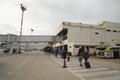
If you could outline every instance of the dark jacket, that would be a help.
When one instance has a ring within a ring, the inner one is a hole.
[[[64,49],[63,56],[63,58],[66,59],[67,57],[67,53]]]
[[[84,52],[82,48],[80,48],[78,52],[78,56],[83,56],[84,54]]]
[[[84,59],[88,59],[89,58],[89,54],[90,53],[86,52],[84,54]]]

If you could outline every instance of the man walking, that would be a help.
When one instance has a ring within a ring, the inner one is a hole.
[[[84,55],[84,48],[82,47],[83,48],[79,48],[78,54],[79,58],[80,66],[82,66],[82,59]]]
[[[56,58],[57,56],[59,51],[56,47],[55,54]]]
[[[63,58],[63,56],[64,50],[62,49],[60,49],[61,58]]]

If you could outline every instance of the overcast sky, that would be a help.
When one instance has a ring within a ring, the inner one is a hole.
[[[15,34],[19,35],[20,33],[21,16],[22,12],[20,8],[20,4],[23,4],[27,9],[24,13],[23,30],[23,35],[31,35],[31,28],[34,29],[33,34],[34,35],[53,35],[55,31],[61,22],[63,21],[78,22],[91,24],[95,24],[104,20],[105,21],[119,22],[120,24],[120,0],[0,0],[0,34],[6,34],[8,33]]]

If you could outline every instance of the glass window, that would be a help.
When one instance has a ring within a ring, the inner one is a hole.
[[[112,31],[108,29],[106,31],[110,32]]]
[[[95,34],[99,34],[99,32],[95,32]]]
[[[79,45],[75,45],[75,48],[79,48]]]
[[[117,32],[117,30],[113,30],[113,32]]]

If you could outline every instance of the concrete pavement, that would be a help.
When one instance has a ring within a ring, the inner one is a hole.
[[[47,54],[40,52],[42,53],[38,53],[36,57],[32,66],[31,67],[30,71],[29,71],[24,79],[25,80],[80,80],[80,79],[65,69],[64,69],[57,64],[56,63],[56,62],[51,59],[50,56],[46,55]]]
[[[104,59],[92,57],[91,56],[90,60],[89,60],[92,66],[92,68],[90,69],[86,69],[84,66],[82,67],[79,66],[79,62],[77,57],[71,57],[71,60],[69,61],[67,61],[67,68],[62,68],[63,64],[63,59],[61,59],[59,55],[57,58],[53,55],[48,56],[46,53],[39,51],[31,51],[33,52],[28,52],[21,54],[4,54],[0,52],[0,80],[89,80],[119,80],[120,78],[120,66],[119,61],[120,59],[116,60],[118,59]],[[84,60],[83,61],[84,63]]]
[[[109,59],[104,59],[100,58],[90,57],[89,61],[91,64],[92,65],[90,69],[86,69],[84,66],[82,67],[79,66],[79,62],[77,57],[71,57],[71,61],[69,61],[71,62],[67,61],[67,70],[69,71],[80,78],[80,79],[85,80],[119,80],[120,78],[120,66],[119,61],[120,59],[117,59],[115,62],[114,60],[116,59],[111,59],[107,60]],[[58,64],[62,66],[63,65],[63,61],[60,57],[56,58],[53,56],[50,57],[58,63]],[[83,61],[84,63],[84,60]]]
[[[0,56],[0,80],[80,80],[80,78],[74,75],[70,72],[67,70],[63,68],[58,64],[49,56],[44,53],[39,51],[36,52],[32,51],[34,52],[19,54],[7,54],[7,56],[3,54],[3,56]]]

